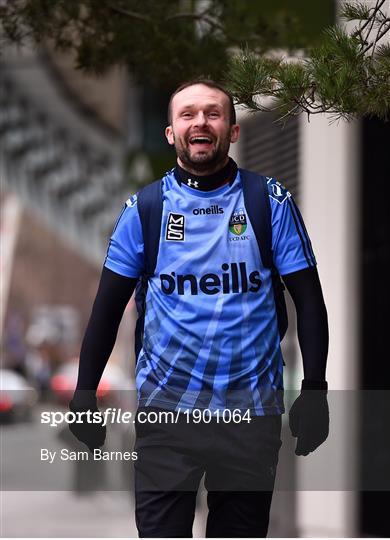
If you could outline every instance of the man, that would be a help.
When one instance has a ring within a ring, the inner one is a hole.
[[[163,208],[158,255],[154,271],[149,275],[143,341],[136,365],[138,404],[135,475],[136,521],[140,537],[191,537],[198,485],[204,472],[209,508],[206,532],[207,537],[253,537],[266,535],[279,448],[283,402],[282,359],[271,271],[263,262],[243,196],[243,173],[228,155],[230,144],[238,141],[239,133],[232,98],[221,86],[207,79],[183,84],[170,99],[166,137],[177,153],[177,166],[163,178],[161,185]],[[307,455],[326,439],[328,431],[327,385],[325,375],[328,341],[327,316],[311,245],[301,217],[289,193],[275,179],[268,179],[269,201],[271,206],[273,263],[293,298],[297,312],[298,336],[303,359],[304,378],[301,393],[290,411],[290,425],[293,435],[298,437],[296,454]],[[145,271],[145,241],[137,200],[135,195],[127,203],[119,217],[110,241],[97,295],[81,350],[78,385],[71,407],[75,411],[96,407],[94,396],[85,398],[85,392],[94,394],[113,346],[122,314],[139,278]],[[73,432],[91,448],[104,444],[105,430],[99,426],[89,425],[84,431],[74,427]],[[143,422],[139,413],[176,412],[175,421]]]

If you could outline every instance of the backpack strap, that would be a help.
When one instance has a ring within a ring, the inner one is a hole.
[[[244,169],[239,169],[243,187],[243,191],[245,206],[256,237],[263,264],[266,268],[273,268],[272,241],[272,218],[266,177]]]
[[[280,340],[282,340],[288,328],[288,317],[286,304],[284,294],[284,285],[276,268],[273,263],[272,240],[272,214],[268,191],[267,177],[261,176],[249,171],[240,169],[240,173],[242,181],[245,206],[256,237],[263,265],[271,270],[271,275]]]
[[[145,269],[146,276],[152,276],[155,270],[159,248],[161,227],[163,207],[162,188],[162,179],[159,179],[141,189],[137,197],[137,205],[141,223],[144,243]]]

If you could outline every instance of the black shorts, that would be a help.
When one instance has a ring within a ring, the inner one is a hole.
[[[177,423],[162,422],[152,423],[140,423],[137,414],[135,448],[139,458],[134,462],[135,475],[136,523],[140,537],[191,537],[197,491],[203,474],[205,474],[205,486],[208,492],[207,500],[209,509],[206,531],[206,537],[246,537],[265,536],[268,528],[269,514],[281,440],[281,415],[252,417],[250,422],[218,422],[213,418],[211,422],[194,422],[191,416],[180,415]],[[162,411],[154,407],[141,407],[137,412]]]

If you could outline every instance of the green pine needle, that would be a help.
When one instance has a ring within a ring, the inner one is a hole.
[[[366,3],[362,2],[357,2],[353,3],[347,2],[342,6],[340,14],[341,18],[349,21],[360,20],[365,20],[369,19],[370,15],[370,7]]]

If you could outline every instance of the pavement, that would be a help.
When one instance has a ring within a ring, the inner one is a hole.
[[[120,463],[115,465],[89,462],[85,463],[68,461],[51,464],[41,461],[40,456],[41,447],[57,451],[64,447],[72,450],[79,449],[85,450],[84,444],[79,447],[67,429],[51,428],[40,423],[40,413],[46,407],[40,404],[34,411],[31,421],[0,426],[0,442],[1,450],[0,537],[48,538],[75,537],[119,537],[138,538],[134,515],[134,500],[132,486],[132,464],[126,464],[126,468]],[[110,431],[104,449],[124,449],[131,450],[131,438],[123,433]],[[193,531],[195,537],[203,537],[205,524],[205,493],[200,493],[201,502],[195,520]]]

